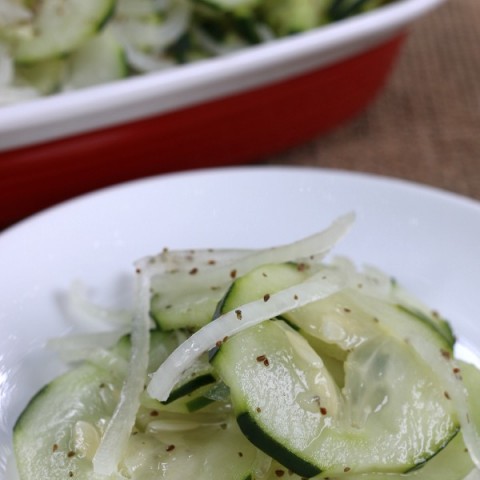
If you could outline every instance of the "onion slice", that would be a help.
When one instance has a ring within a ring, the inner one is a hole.
[[[150,276],[139,273],[137,277],[136,294],[137,307],[132,326],[131,339],[131,356],[127,375],[121,393],[118,405],[106,429],[93,459],[94,474],[109,476],[116,472],[120,461],[126,448],[130,434],[135,422],[137,412],[140,405],[140,396],[143,391],[148,365],[150,319],[149,315],[150,295]]]
[[[102,306],[92,301],[88,294],[86,286],[81,281],[74,281],[69,289],[66,300],[66,308],[68,314],[82,323],[89,326],[94,329],[103,328],[107,326],[113,327],[116,329],[130,329],[131,327],[133,312],[129,309],[113,309]]]
[[[355,219],[354,213],[349,213],[338,218],[326,229],[295,242],[276,247],[250,251],[239,251],[238,257],[226,262],[221,262],[214,266],[203,267],[195,265],[195,272],[193,276],[191,268],[168,272],[162,269],[162,264],[155,266],[155,256],[149,266],[153,274],[156,269],[161,273],[152,277],[152,288],[155,292],[159,292],[166,297],[175,298],[181,298],[185,293],[205,291],[210,294],[212,289],[218,289],[229,285],[234,277],[243,275],[257,267],[271,263],[282,263],[290,261],[301,261],[305,259],[319,261],[327,254],[350,229]],[[144,258],[143,265],[147,262]]]

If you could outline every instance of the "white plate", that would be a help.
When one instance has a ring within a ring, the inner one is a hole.
[[[390,273],[452,321],[461,342],[472,351],[480,353],[480,324],[478,320],[478,288],[480,281],[480,203],[426,187],[378,177],[329,170],[274,168],[269,167],[210,170],[159,177],[104,190],[64,204],[33,217],[0,235],[0,475],[6,471],[5,461],[11,450],[11,430],[16,418],[32,394],[59,371],[58,363],[41,347],[46,338],[67,333],[71,327],[61,314],[58,303],[59,294],[77,277],[93,287],[103,301],[115,302],[123,294],[134,259],[160,250],[165,246],[177,248],[202,247],[261,247],[290,241],[323,228],[339,215],[352,210],[357,211],[357,221],[350,235],[339,244],[335,252],[349,255],[358,263],[372,263]],[[11,471],[6,478],[15,478]]]

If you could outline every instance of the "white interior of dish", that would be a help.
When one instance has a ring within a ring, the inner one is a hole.
[[[309,32],[258,46],[224,57],[208,60],[162,72],[131,78],[108,84],[0,108],[0,151],[88,131],[178,109],[187,106],[263,85],[323,66],[363,51],[391,37],[416,19],[440,4],[445,0],[400,0],[382,8]]]
[[[71,201],[35,216],[0,235],[0,262],[3,282],[0,293],[0,478],[7,469],[5,463],[11,452],[11,430],[16,419],[32,395],[64,368],[43,346],[46,339],[71,332],[72,326],[59,309],[59,298],[73,280],[82,279],[100,302],[115,306],[128,290],[133,260],[159,251],[163,248],[262,247],[288,242],[323,228],[339,215],[355,209],[358,218],[351,232],[337,247],[334,253],[350,256],[358,265],[372,264],[391,274],[419,297],[451,321],[462,346],[459,352],[464,358],[475,359],[480,352],[480,325],[478,321],[478,286],[480,282],[480,203],[450,194],[403,182],[364,175],[316,169],[237,168],[164,176],[112,188]],[[9,473],[5,480],[14,480],[14,473]]]

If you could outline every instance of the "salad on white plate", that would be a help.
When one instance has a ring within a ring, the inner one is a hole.
[[[134,262],[135,303],[131,310],[110,310],[93,303],[77,283],[69,293],[70,312],[94,325],[92,333],[51,340],[49,344],[71,368],[36,393],[14,425],[13,442],[20,479],[131,479],[178,478],[254,480],[284,478],[391,480],[414,478],[426,480],[463,480],[480,466],[480,410],[475,400],[480,392],[480,372],[472,365],[454,357],[456,339],[449,322],[406,290],[395,279],[373,267],[358,268],[348,257],[326,257],[351,227],[355,216],[347,213],[318,234],[278,247],[255,250],[165,250]]]

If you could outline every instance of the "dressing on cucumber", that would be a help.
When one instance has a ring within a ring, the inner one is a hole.
[[[97,336],[94,348],[85,348],[84,360],[76,350],[72,369],[43,388],[28,404],[14,427],[14,447],[20,480],[77,478],[83,480],[103,478],[124,479],[272,480],[284,476],[293,480],[309,478],[367,480],[462,480],[478,466],[480,410],[476,401],[480,383],[480,373],[474,366],[453,359],[455,338],[447,321],[400,288],[399,283],[371,267],[361,272],[346,258],[336,258],[326,263],[325,256],[349,228],[354,218],[347,214],[321,233],[279,248],[254,251],[243,250],[164,252],[137,261],[137,302],[133,314],[132,331],[108,347],[98,347],[102,337]],[[168,325],[153,311],[161,294],[163,311],[171,310],[182,298],[182,291],[188,301],[180,302],[192,315],[171,314]],[[198,299],[206,299],[200,318],[194,315]],[[104,316],[99,308],[86,306],[87,314]],[[117,330],[126,329],[124,311]]]

